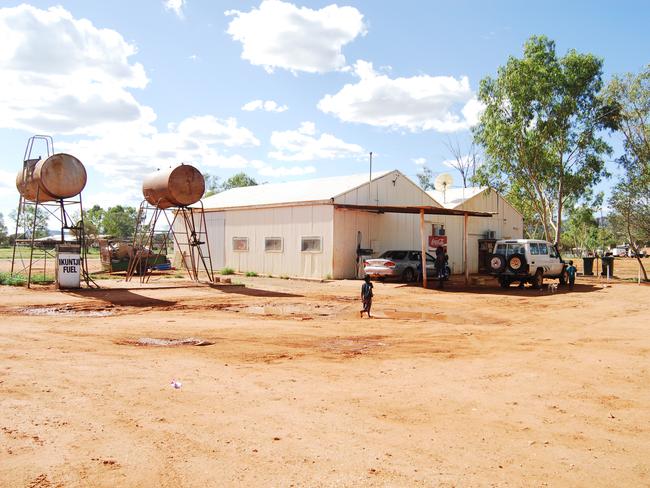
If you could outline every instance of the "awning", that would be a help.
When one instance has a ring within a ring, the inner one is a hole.
[[[464,218],[463,233],[463,245],[465,273],[465,283],[468,284],[469,280],[468,251],[467,247],[468,233],[468,221],[469,217],[492,217],[494,213],[484,212],[468,211],[430,206],[396,206],[374,205],[334,204],[335,209],[343,209],[381,213],[420,214],[420,227],[421,249],[422,263],[423,287],[427,288],[426,253],[425,235],[424,226],[424,214],[459,216]]]
[[[422,213],[432,215],[472,216],[473,217],[492,217],[494,213],[485,212],[469,211],[430,206],[397,206],[375,205],[336,204],[334,204],[335,208],[340,209],[345,209],[367,211],[379,213],[403,213],[418,214]]]

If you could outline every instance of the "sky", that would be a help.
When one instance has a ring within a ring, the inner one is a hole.
[[[495,74],[511,55],[521,56],[523,43],[532,35],[544,34],[556,42],[559,56],[571,49],[594,54],[604,59],[604,80],[628,72],[638,72],[650,59],[650,3],[643,1],[453,1],[306,1],[302,2],[225,0],[77,0],[17,2],[0,0],[0,211],[11,228],[10,212],[18,207],[15,175],[21,169],[27,139],[34,134],[52,135],[55,152],[70,152],[85,164],[89,180],[82,194],[84,206],[138,205],[142,199],[141,181],[148,172],[185,162],[222,180],[242,170],[260,182],[275,182],[368,172],[368,153],[372,150],[374,171],[398,169],[414,179],[424,164],[435,173],[451,172],[457,187],[462,180],[447,164],[452,157],[449,142],[468,149],[481,108],[475,97],[481,78]],[[607,136],[615,150],[607,166],[616,175],[614,159],[622,151],[619,136]],[[597,189],[608,192],[614,178],[603,182]],[[33,156],[45,155],[45,147],[36,145]]]

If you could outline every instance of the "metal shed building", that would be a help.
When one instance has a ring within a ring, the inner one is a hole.
[[[240,272],[252,271],[265,275],[322,278],[355,278],[358,273],[357,248],[371,248],[375,256],[389,249],[420,249],[420,217],[411,213],[392,213],[353,206],[436,207],[444,211],[444,206],[398,170],[375,174],[371,180],[367,174],[325,178],[231,189],[204,199],[209,242],[214,268],[230,267]],[[450,257],[452,261],[452,246],[458,245],[460,260],[453,270],[458,273],[463,272],[462,259],[463,219],[455,216],[426,215],[427,229],[434,229],[433,224],[442,224],[448,232]],[[478,199],[473,205],[489,204],[490,200]],[[469,219],[471,231],[472,220],[492,220],[488,218]]]

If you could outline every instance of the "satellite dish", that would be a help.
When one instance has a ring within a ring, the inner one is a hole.
[[[451,174],[447,173],[442,173],[435,177],[434,184],[434,188],[438,191],[443,193],[444,200],[446,200],[446,189],[450,187],[453,182],[453,178]]]

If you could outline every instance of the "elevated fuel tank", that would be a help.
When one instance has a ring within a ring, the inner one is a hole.
[[[175,206],[189,206],[199,201],[203,196],[205,189],[205,181],[203,176],[200,171],[190,165],[182,164],[174,167],[157,171],[146,176],[143,182],[143,194],[148,203],[159,208],[163,209]]]

